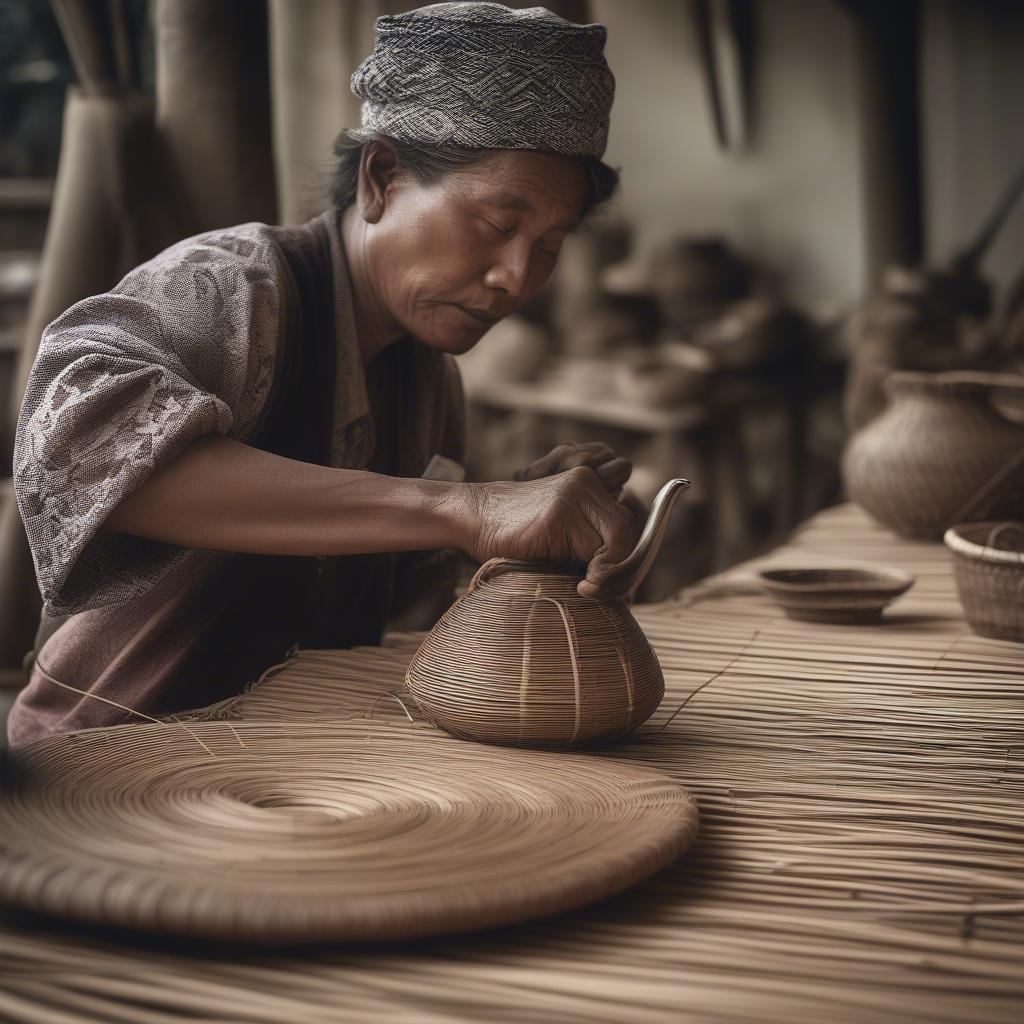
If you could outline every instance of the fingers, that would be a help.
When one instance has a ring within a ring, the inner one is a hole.
[[[592,507],[591,525],[601,538],[601,543],[589,560],[586,578],[577,587],[581,596],[596,598],[603,596],[603,585],[613,570],[631,553],[638,534],[637,524],[633,511],[625,505],[613,500],[605,493],[599,493]]]
[[[519,482],[537,479],[578,468],[590,468],[595,470],[602,484],[609,493],[616,495],[631,475],[632,465],[629,460],[620,456],[609,446],[601,442],[578,443],[573,441],[567,441],[558,445],[549,453],[526,468],[514,474],[514,479]]]
[[[631,528],[631,516],[624,521],[626,527],[616,534],[612,533],[605,542],[595,553],[588,565],[586,577],[578,584],[577,589],[580,596],[596,599],[600,599],[609,596],[606,592],[606,585],[613,572],[628,555],[632,549],[630,544],[620,542],[619,538],[629,538]]]
[[[588,564],[586,585],[580,585],[580,593],[589,596],[599,596],[604,578],[631,552],[638,534],[638,524],[630,507],[610,494],[596,471],[589,467],[578,467],[542,480],[514,483],[501,481],[483,486],[474,551],[480,561],[495,557],[520,558],[528,561],[583,562]]]
[[[639,497],[630,488],[624,488],[617,499],[633,515],[637,538],[643,530],[649,515],[649,509]]]
[[[517,481],[526,481],[554,475],[559,472],[572,467],[563,465],[563,460],[572,455],[579,446],[576,442],[569,441],[560,443],[546,455],[534,462],[524,469],[516,472],[513,477]]]
[[[632,474],[633,466],[629,460],[621,456],[617,456],[596,468],[596,473],[607,491],[617,497],[619,493]]]
[[[553,475],[558,471],[555,456],[557,449],[521,470],[516,471],[513,475],[513,479],[517,482],[523,482],[530,481]]]
[[[622,549],[613,549],[606,547],[596,552],[588,568],[587,577],[576,587],[580,596],[598,599],[608,596],[606,585],[608,579],[634,548],[647,522],[649,510],[636,494],[627,488],[624,488],[616,503],[624,510],[629,521],[626,554],[617,556]]]

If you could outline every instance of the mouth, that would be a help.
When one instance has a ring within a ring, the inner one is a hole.
[[[499,321],[502,317],[498,315],[487,313],[457,304],[453,304],[458,309],[466,315],[481,324],[490,327]]]

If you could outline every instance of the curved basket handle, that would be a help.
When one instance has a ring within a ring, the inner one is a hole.
[[[994,526],[989,532],[985,542],[986,547],[995,548],[996,541],[1003,532],[1017,533],[1024,537],[1024,524],[1014,521],[1005,521]]]
[[[940,395],[944,389],[974,395],[983,402],[998,416],[1010,423],[1021,427],[1024,434],[1024,422],[1009,416],[994,403],[1000,392],[1013,403],[1020,402],[1024,411],[1024,374],[999,373],[970,370],[950,370],[941,372],[894,370],[886,375],[883,386],[890,396],[904,389],[923,390]]]

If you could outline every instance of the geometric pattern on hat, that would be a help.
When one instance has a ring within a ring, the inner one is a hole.
[[[517,11],[496,3],[461,2],[436,4],[398,15],[378,17],[376,47],[351,77],[352,91],[362,99],[362,127],[405,141],[483,148],[534,149],[573,155],[604,155],[615,82],[603,54],[607,30],[600,24],[576,25],[540,7]]]

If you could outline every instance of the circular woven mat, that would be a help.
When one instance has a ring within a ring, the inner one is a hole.
[[[685,790],[657,771],[591,756],[505,749],[459,741],[410,726],[362,722],[329,724],[211,722],[181,727],[140,725],[88,731],[45,741],[26,749],[27,766],[35,778],[30,788],[0,795],[0,900],[26,909],[81,920],[172,934],[271,944],[300,941],[397,939],[510,923],[574,907],[626,888],[666,865],[687,848],[697,833],[697,806]]]

